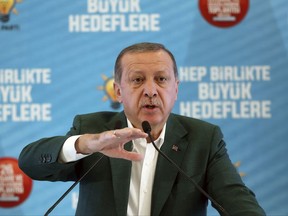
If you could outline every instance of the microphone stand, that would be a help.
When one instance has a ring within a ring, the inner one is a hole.
[[[67,194],[69,194],[72,189],[89,173],[100,161],[104,156],[105,155],[102,155],[86,172],[76,181],[72,184],[60,198],[50,207],[44,215],[44,216],[48,216],[59,203],[65,198]]]

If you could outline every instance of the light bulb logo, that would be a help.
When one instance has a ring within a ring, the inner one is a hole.
[[[17,10],[14,8],[16,3],[20,3],[23,1],[21,0],[0,0],[0,20],[3,22],[8,22],[10,18],[10,16],[11,10],[14,14],[18,14]]]
[[[120,107],[120,103],[118,101],[114,91],[113,85],[114,81],[114,77],[108,77],[104,75],[102,75],[102,79],[105,81],[103,86],[99,86],[98,89],[99,90],[103,90],[105,92],[105,96],[103,97],[103,101],[105,101],[109,99],[111,102],[111,108],[115,109],[119,109]]]
[[[15,0],[0,0],[0,9],[1,21],[4,22],[8,22],[10,17],[10,13],[13,8],[15,5]]]

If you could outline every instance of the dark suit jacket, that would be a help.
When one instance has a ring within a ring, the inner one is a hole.
[[[220,129],[216,126],[202,121],[177,115],[171,114],[167,122],[165,141],[161,148],[166,154],[205,190],[232,215],[250,216],[266,215],[258,204],[253,194],[243,183],[239,175],[231,162],[227,153]],[[31,177],[38,180],[59,181],[76,181],[102,154],[95,153],[76,162],[62,164],[58,162],[59,153],[64,142],[69,136],[87,133],[97,133],[108,130],[113,130],[117,121],[121,120],[123,128],[127,126],[126,118],[123,112],[119,113],[109,112],[102,112],[76,116],[72,127],[66,136],[61,136],[42,139],[31,144],[24,148],[19,158],[19,165],[23,171]],[[78,207],[76,213],[78,215],[126,215],[129,192],[129,188],[131,169],[131,162],[126,160],[111,158],[104,156],[97,166],[80,182]],[[177,215],[181,216],[190,215],[206,215],[207,199],[195,186],[184,177],[159,154],[156,169],[152,197],[151,215]],[[126,150],[132,149],[132,141],[125,146]],[[178,145],[178,151],[173,150],[173,145]]]

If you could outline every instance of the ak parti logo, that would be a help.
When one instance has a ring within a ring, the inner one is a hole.
[[[0,0],[0,18],[1,22],[6,23],[10,20],[10,17],[11,13],[18,15],[18,12],[15,7],[16,3],[20,3],[23,1],[21,0]]]
[[[115,110],[119,109],[121,106],[120,101],[119,103],[115,94],[113,85],[114,81],[114,77],[113,76],[109,77],[105,76],[107,75],[102,75],[102,79],[104,80],[104,84],[102,86],[98,86],[98,90],[100,90],[104,91],[105,95],[103,98],[103,102],[104,101],[110,100],[111,103],[110,104],[111,108]]]
[[[234,26],[240,23],[246,15],[248,11],[249,5],[249,0],[199,0],[199,11],[200,9],[202,15],[207,22],[214,26],[222,28],[226,28]]]

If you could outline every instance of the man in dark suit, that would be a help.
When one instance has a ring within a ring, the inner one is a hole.
[[[139,43],[125,48],[119,55],[115,64],[115,79],[114,88],[118,101],[123,104],[124,111],[119,113],[111,112],[101,112],[75,116],[72,129],[66,135],[41,139],[25,147],[19,156],[19,165],[22,170],[31,177],[38,180],[61,181],[76,181],[101,157],[100,161],[80,183],[79,199],[76,214],[83,215],[205,215],[208,201],[207,197],[202,193],[174,167],[156,151],[147,135],[142,129],[142,121],[148,121],[152,128],[151,135],[154,143],[216,201],[212,204],[221,215],[249,216],[266,215],[257,202],[253,193],[245,186],[230,160],[226,150],[221,131],[218,127],[203,121],[174,114],[171,111],[177,98],[179,81],[176,62],[171,52],[162,45],[154,43]]]

